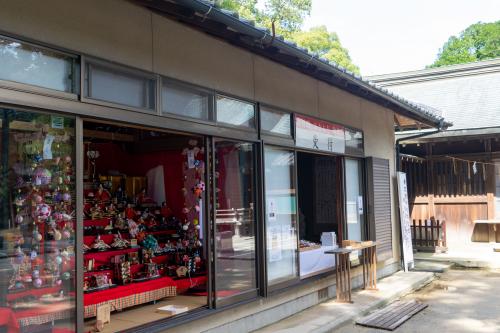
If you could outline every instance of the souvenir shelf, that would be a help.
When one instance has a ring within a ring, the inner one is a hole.
[[[85,318],[96,316],[97,306],[109,303],[114,311],[172,296],[182,293],[193,287],[206,283],[202,243],[200,239],[201,228],[200,219],[201,213],[200,205],[204,189],[203,176],[204,172],[203,153],[195,141],[190,141],[189,148],[182,151],[183,159],[182,169],[184,178],[183,187],[178,189],[178,194],[184,197],[184,207],[175,210],[175,215],[165,202],[159,204],[147,195],[147,177],[99,175],[88,176],[89,181],[84,184],[84,265],[84,296]]]

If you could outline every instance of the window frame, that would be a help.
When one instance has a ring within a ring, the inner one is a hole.
[[[170,78],[160,75],[159,82],[159,115],[163,117],[182,120],[204,124],[212,126],[216,125],[215,116],[216,116],[215,112],[215,96],[216,94],[214,90],[213,90],[178,80]],[[195,93],[203,93],[208,95],[209,102],[208,105],[209,117],[207,120],[173,113],[165,112],[163,110],[164,103],[163,92],[164,83],[168,83],[179,87],[188,91],[191,91]]]
[[[14,37],[4,34],[0,30],[0,39],[7,40],[40,49],[49,51],[72,59],[72,75],[74,76],[72,79],[72,92],[67,92],[42,86],[32,85],[32,84],[0,79],[0,88],[2,88],[20,91],[53,97],[71,100],[78,100],[78,97],[81,92],[81,73],[82,63],[80,58],[77,54],[69,53],[58,48],[46,45],[42,43],[34,42],[24,38]]]
[[[285,110],[284,109],[260,103],[259,106],[259,129],[261,136],[268,136],[281,139],[286,140],[294,141],[295,137],[295,117],[293,112]],[[285,114],[289,115],[290,119],[290,134],[288,135],[274,132],[262,129],[262,125],[260,122],[262,118],[262,111],[266,111],[272,113],[278,113]]]
[[[229,94],[216,91],[214,95],[214,124],[219,127],[224,127],[233,129],[242,130],[251,133],[258,134],[259,124],[260,119],[258,110],[257,105],[258,104],[252,101]],[[220,97],[232,100],[251,105],[253,106],[254,114],[254,126],[252,127],[240,125],[236,125],[224,122],[218,121],[218,107],[217,98]]]
[[[159,86],[160,78],[159,74],[150,73],[137,69],[92,57],[82,56],[81,59],[81,77],[81,101],[85,103],[94,104],[111,107],[144,113],[152,115],[159,115],[160,111],[159,101]],[[141,78],[148,80],[152,80],[154,83],[154,106],[152,109],[136,107],[111,101],[102,100],[90,96],[92,72],[91,70],[92,66],[103,68],[103,69],[123,75]]]

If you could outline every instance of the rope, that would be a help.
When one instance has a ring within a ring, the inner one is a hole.
[[[452,161],[456,160],[465,162],[470,163],[474,163],[484,165],[490,165],[495,166],[498,164],[488,162],[484,162],[472,160],[464,159],[450,156],[446,156],[444,157],[454,160]]]

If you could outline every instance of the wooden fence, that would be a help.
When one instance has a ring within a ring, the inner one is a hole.
[[[413,246],[416,250],[425,252],[427,251],[434,252],[439,249],[442,250],[446,248],[446,226],[445,221],[436,220],[432,219],[426,220],[415,220],[414,218],[411,228],[412,236],[412,240]]]

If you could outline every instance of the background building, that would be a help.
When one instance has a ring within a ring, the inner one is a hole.
[[[500,97],[498,93],[500,86],[500,58],[486,61],[409,72],[381,75],[368,78],[373,82],[428,108],[453,124],[447,130],[425,135],[426,130],[418,131],[425,136],[418,138],[404,138],[413,134],[403,134],[395,136],[400,144],[400,150],[403,155],[400,161],[402,170],[407,172],[410,195],[413,199],[412,208],[412,219],[423,220],[432,218],[446,222],[446,236],[447,246],[452,250],[483,248],[486,242],[498,242],[500,235],[495,225],[500,215],[499,167],[500,137]],[[491,245],[485,248],[491,254]]]

